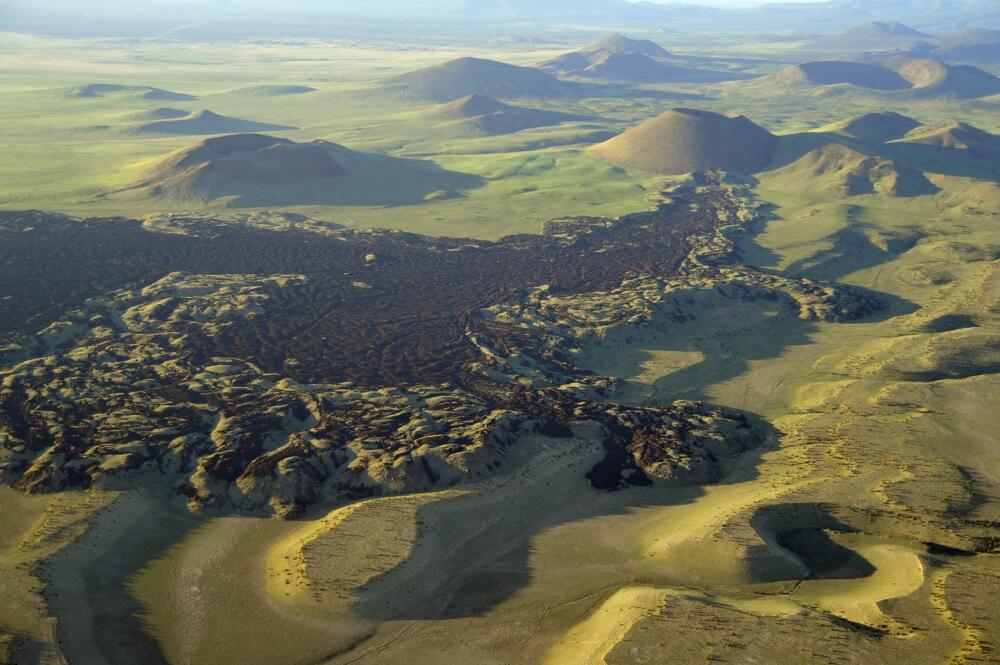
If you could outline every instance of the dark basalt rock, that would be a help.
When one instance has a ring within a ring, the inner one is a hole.
[[[684,309],[646,301],[677,286],[717,289],[728,297],[781,299],[801,318],[837,320],[862,316],[881,306],[873,297],[834,285],[792,279],[739,266],[729,234],[754,222],[756,210],[742,185],[705,173],[670,194],[671,203],[615,220],[582,217],[551,221],[540,236],[513,236],[497,242],[425,237],[401,232],[262,230],[201,217],[170,220],[172,227],[192,234],[157,233],[132,220],[78,220],[36,212],[0,214],[0,480],[29,492],[56,491],[72,487],[128,487],[149,474],[167,474],[192,509],[225,506],[290,516],[312,503],[441,487],[492,474],[505,467],[508,448],[531,433],[567,438],[577,423],[597,424],[605,433],[606,457],[588,476],[595,487],[610,489],[652,483],[711,482],[719,477],[719,460],[758,443],[744,414],[689,401],[642,409],[613,403],[615,380],[582,370],[571,359],[581,337],[610,327],[686,321]],[[577,320],[569,305],[601,309],[601,317]]]

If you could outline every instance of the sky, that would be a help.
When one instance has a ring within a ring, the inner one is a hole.
[[[730,8],[752,7],[773,2],[782,2],[791,0],[687,0],[685,4],[692,4]],[[663,4],[673,4],[678,0],[644,0]],[[822,2],[827,0],[792,0],[798,2]],[[640,0],[631,0],[635,2]]]

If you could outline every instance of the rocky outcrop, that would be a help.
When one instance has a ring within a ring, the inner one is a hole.
[[[547,223],[544,236],[509,239],[492,249],[473,244],[444,247],[416,236],[401,239],[418,251],[454,252],[525,251],[541,243],[619,261],[664,223],[664,211],[687,205],[700,220],[716,220],[709,232],[686,237],[687,257],[664,265],[680,266],[668,274],[632,273],[611,289],[566,293],[543,286],[523,290],[502,303],[472,311],[463,334],[468,357],[447,382],[415,381],[386,386],[304,381],[286,371],[268,369],[243,353],[220,354],[192,339],[229,340],[237,349],[247,331],[266,326],[277,299],[286,307],[303,307],[292,297],[318,275],[198,274],[174,271],[157,280],[90,297],[38,333],[7,339],[0,353],[0,481],[32,493],[86,487],[125,488],[162,476],[192,510],[235,509],[289,516],[314,503],[443,487],[499,472],[508,466],[508,451],[531,435],[568,436],[580,425],[597,425],[605,436],[606,458],[588,474],[595,487],[610,489],[654,483],[702,483],[719,479],[721,459],[756,445],[758,438],[744,414],[691,401],[641,408],[614,403],[615,380],[576,367],[573,351],[589,338],[605,338],[633,328],[668,329],[693,317],[678,294],[695,289],[713,290],[733,299],[781,299],[800,318],[834,321],[859,317],[880,307],[875,299],[845,287],[789,278],[739,265],[731,238],[760,217],[744,185],[707,174],[672,192],[656,210],[619,219],[571,218]],[[397,234],[349,234],[322,227],[320,237],[334,237],[378,269],[391,270],[393,261],[374,249],[401,242]],[[208,244],[223,229],[207,220],[165,216],[146,222],[168,233],[192,233]],[[289,223],[284,235],[309,233],[302,220],[271,217],[233,220],[261,234],[260,226]],[[309,332],[308,318],[285,341]]]
[[[526,382],[534,386],[557,385],[559,381],[572,381],[575,390],[605,396],[615,381],[574,370],[571,357],[586,341],[625,338],[642,331],[668,333],[672,327],[697,318],[690,295],[707,291],[733,301],[784,301],[789,311],[802,320],[835,322],[856,320],[885,308],[876,296],[849,286],[781,275],[740,264],[733,238],[749,229],[761,215],[745,185],[710,173],[665,194],[683,201],[690,190],[712,187],[719,195],[711,200],[718,223],[713,233],[688,237],[689,253],[677,271],[669,275],[647,274],[628,278],[610,290],[564,295],[554,293],[547,285],[521,292],[516,300],[482,309],[481,321],[471,327],[469,336],[482,352],[478,370],[501,380]],[[616,224],[642,224],[651,213],[638,213],[616,221],[585,217],[554,220],[546,226],[546,233],[571,241],[581,241]]]

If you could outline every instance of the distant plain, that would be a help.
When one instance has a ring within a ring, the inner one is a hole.
[[[922,172],[931,186],[910,195],[844,189],[841,170],[797,161],[753,174],[752,193],[767,209],[767,219],[735,241],[745,264],[791,277],[836,282],[875,292],[888,303],[884,312],[852,323],[806,322],[773,301],[740,302],[707,287],[681,294],[692,319],[651,330],[629,328],[581,349],[578,365],[621,380],[621,402],[652,405],[698,398],[751,413],[767,444],[725,463],[727,475],[718,485],[597,491],[581,475],[601,456],[595,434],[581,429],[570,440],[537,436],[521,443],[511,466],[497,477],[432,492],[313,507],[301,520],[286,522],[235,513],[193,518],[149,488],[130,501],[117,492],[75,492],[31,497],[0,489],[0,569],[6,580],[0,627],[39,645],[53,642],[55,613],[70,662],[126,663],[141,648],[169,663],[426,663],[680,663],[753,658],[758,662],[994,662],[1000,562],[995,550],[970,554],[1000,523],[997,435],[991,418],[1000,392],[995,345],[1000,333],[1000,173],[944,166]],[[301,143],[323,139],[357,151],[421,160],[464,177],[463,185],[413,188],[390,179],[367,181],[377,205],[285,205],[273,207],[351,228],[382,227],[432,235],[486,239],[539,231],[548,219],[579,215],[613,217],[648,209],[680,175],[633,171],[601,160],[591,146],[676,106],[743,115],[780,137],[822,128],[870,112],[894,111],[933,127],[962,122],[1000,134],[1000,98],[904,97],[848,88],[779,87],[772,80],[597,86],[590,94],[502,99],[523,107],[587,117],[501,135],[475,135],[437,112],[441,104],[387,92],[377,81],[467,55],[532,66],[580,46],[587,38],[529,48],[366,44],[313,41],[236,44],[63,40],[7,34],[0,48],[0,118],[6,128],[0,162],[0,208],[37,208],[81,216],[145,216],[210,212],[223,218],[256,210],[123,194],[151,163],[206,137],[133,131],[157,108],[200,111],[292,128],[265,132]],[[657,37],[669,49],[750,78],[816,57],[801,43],[756,41],[676,47]],[[115,641],[101,620],[138,624],[145,645]],[[111,83],[140,87],[79,97],[80,86]],[[165,99],[143,87],[191,95],[194,99]],[[310,548],[338,556],[311,561]]]

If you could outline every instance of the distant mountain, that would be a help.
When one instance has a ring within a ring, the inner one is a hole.
[[[256,85],[233,90],[228,93],[235,96],[250,97],[278,97],[292,95],[305,94],[311,92],[315,92],[316,88],[298,85]]]
[[[792,163],[770,172],[767,177],[772,185],[786,180],[790,183],[809,182],[809,191],[823,191],[832,192],[839,196],[855,196],[877,193],[891,196],[910,197],[936,193],[938,189],[918,170],[884,157],[869,154],[836,142],[829,142],[808,152]]]
[[[77,98],[99,98],[113,96],[130,96],[146,100],[179,101],[195,100],[195,96],[143,85],[129,85],[98,83],[94,83],[60,90],[62,96]]]
[[[636,40],[614,33],[580,49],[541,63],[538,68],[563,76],[570,76],[616,82],[652,83],[663,82],[706,82],[728,80],[742,77],[731,73],[704,69],[672,61],[672,54],[651,40]]]
[[[844,197],[878,193],[894,196],[922,196],[940,191],[925,174],[957,175],[1000,182],[1000,137],[964,123],[925,125],[912,118],[890,112],[865,114],[806,132],[776,136],[742,116],[729,116],[689,109],[673,109],[592,148],[595,156],[628,169],[666,175],[676,175],[715,168],[743,174],[759,174],[772,186],[832,192]]]
[[[125,120],[137,122],[146,122],[173,119],[184,117],[190,115],[189,111],[168,107],[160,107],[155,109],[140,111],[135,113],[131,113],[125,116]]]
[[[457,121],[458,125],[469,133],[479,135],[498,135],[512,133],[531,128],[556,125],[566,121],[593,119],[588,117],[510,105],[482,95],[471,95],[443,105],[434,110],[434,115],[440,118]]]
[[[468,57],[464,57],[394,77],[382,82],[385,89],[402,93],[421,99],[443,102],[473,95],[504,98],[543,97],[568,95],[576,92],[576,86],[559,80],[548,73],[536,68],[516,66],[496,61]]]
[[[671,53],[651,40],[630,38],[618,33],[612,33],[578,50],[558,57],[545,63],[545,68],[550,68],[567,71],[584,67],[591,63],[593,59],[612,54],[639,54],[651,57],[669,57]]]
[[[780,136],[778,153],[767,174],[770,186],[783,186],[782,179],[787,179],[789,186],[809,178],[810,187],[849,196],[876,192],[896,196],[916,196],[936,193],[938,188],[931,184],[925,174],[959,175],[994,182],[1000,180],[1000,137],[965,123],[926,125],[895,112],[861,114],[808,132]]]
[[[971,29],[965,31],[944,35],[933,40],[934,48],[929,52],[930,56],[950,61],[992,64],[1000,63],[1000,30],[980,29]]]
[[[971,154],[981,158],[987,158],[1000,159],[1000,137],[965,123],[954,123],[943,126],[923,126],[909,133],[898,141],[899,143],[918,144],[966,151]],[[1000,162],[996,165],[1000,170]]]
[[[842,61],[819,61],[790,66],[774,74],[752,81],[748,85],[761,89],[769,87],[797,87],[810,86],[823,87],[846,85],[877,92],[905,93],[913,96],[932,97],[978,98],[1000,93],[1000,79],[985,71],[969,65],[949,65],[932,59],[897,56],[869,63]]]
[[[843,51],[886,50],[910,42],[929,37],[926,33],[915,30],[901,23],[894,22],[888,23],[872,21],[843,32],[827,36],[814,40],[809,44],[809,48],[820,50]]]
[[[477,185],[476,178],[444,170],[429,162],[354,151],[337,144],[320,140],[303,143],[260,134],[234,134],[206,139],[170,153],[144,166],[139,180],[125,189],[106,193],[108,197],[164,201],[176,205],[209,205],[223,207],[247,207],[306,204],[349,204],[416,203],[429,193]]]
[[[773,158],[778,141],[774,135],[742,116],[731,117],[701,110],[676,108],[627,130],[620,135],[596,146],[593,152],[603,159],[626,168],[661,174],[679,174],[714,169],[719,169],[747,174],[755,172],[767,166]]]
[[[206,202],[219,202],[232,205],[248,201],[260,202],[275,199],[268,194],[277,191],[284,185],[306,182],[331,184],[361,159],[360,155],[339,145],[321,141],[303,143],[257,134],[237,134],[204,140],[171,153],[153,163],[146,171],[141,190],[153,198]]]
[[[844,61],[815,61],[787,67],[770,76],[760,79],[760,83],[773,83],[789,86],[805,85],[826,86],[845,84],[876,90],[903,90],[912,88],[912,84],[894,70],[878,65]]]
[[[752,8],[724,9],[687,3],[630,2],[626,0],[386,0],[361,4],[355,0],[291,0],[278,4],[257,0],[221,0],[214,2],[187,0],[152,3],[128,3],[119,1],[92,3],[58,0],[6,3],[3,13],[3,30],[56,35],[158,37],[223,40],[256,37],[345,37],[402,35],[447,34],[495,36],[499,25],[516,24],[520,34],[548,35],[554,22],[584,28],[649,30],[651,26],[666,26],[680,32],[710,31],[830,33],[870,21],[887,22],[902,20],[922,31],[945,32],[996,24],[996,0],[829,0],[822,2],[775,3]]]
[[[1000,44],[1000,30],[976,28],[954,33],[939,36],[933,40],[940,48],[946,48],[981,45],[986,44]]]
[[[738,10],[733,13],[741,16],[745,30],[757,26],[758,22],[769,17],[772,25],[780,25],[788,29],[825,33],[848,30],[866,22],[894,23],[902,20],[911,28],[921,32],[936,33],[951,30],[958,30],[996,22],[996,0],[829,0],[824,2],[806,3],[777,3],[767,4],[751,10]]]
[[[247,120],[220,115],[208,110],[203,110],[180,117],[174,117],[152,121],[141,125],[133,130],[140,133],[180,134],[184,135],[229,134],[266,131],[288,130],[294,128],[286,126]]]
[[[922,96],[935,96],[965,98],[980,98],[1000,93],[1000,79],[986,71],[969,65],[950,65],[933,60],[898,57],[882,61],[883,65],[895,71],[912,84],[911,93]]]
[[[837,133],[844,136],[862,141],[882,143],[901,138],[922,125],[917,120],[894,112],[882,112],[880,113],[870,113],[840,121],[822,128],[818,131]]]

